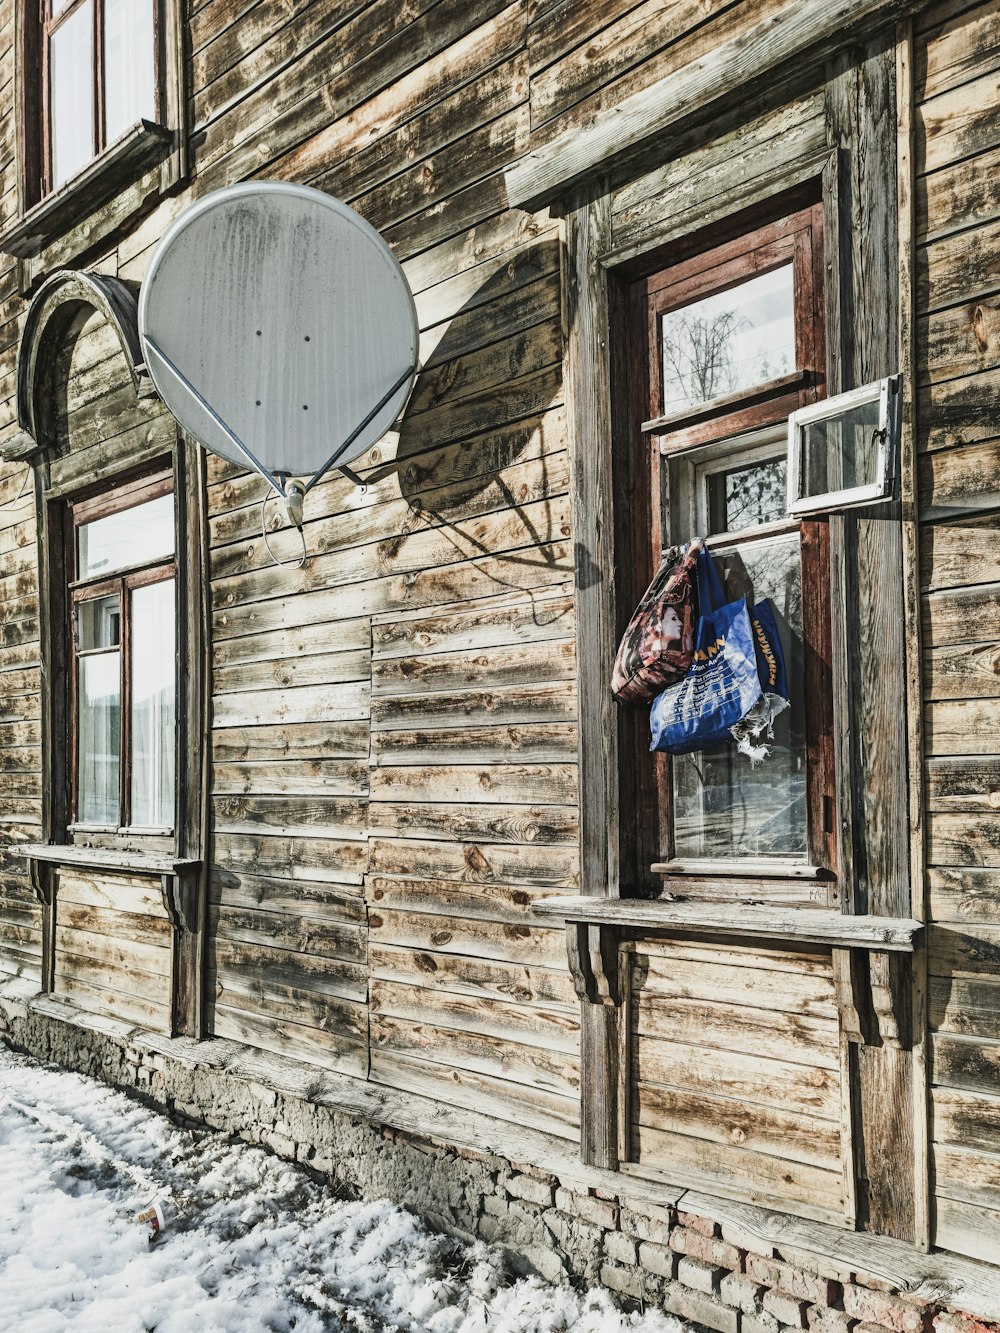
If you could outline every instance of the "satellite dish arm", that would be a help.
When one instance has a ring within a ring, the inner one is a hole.
[[[354,441],[372,420],[376,418],[390,400],[407,381],[416,374],[418,367],[414,364],[407,368],[399,378],[365,417],[329,459],[314,475],[307,484],[306,490],[311,489],[331,468],[338,467],[338,460],[349,448]],[[354,472],[341,464],[339,469],[356,484],[363,484]]]
[[[260,462],[226,422],[148,333],[144,335],[146,345],[162,362],[169,371],[189,393],[240,454],[244,456],[250,465],[262,475],[279,496],[285,499],[285,494],[275,479]]]

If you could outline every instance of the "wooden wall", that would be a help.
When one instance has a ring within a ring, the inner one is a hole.
[[[918,330],[920,493],[921,499],[928,881],[930,1000],[933,1162],[937,1244],[988,1260],[1000,1255],[1000,619],[1000,267],[1000,197],[995,186],[1000,150],[1000,10],[995,3],[975,5],[950,2],[930,10],[919,22],[915,67],[918,108]]]
[[[214,459],[209,466],[212,711],[211,857],[207,983],[208,1031],[573,1136],[578,1132],[579,1010],[567,972],[564,936],[531,910],[538,895],[578,888],[576,673],[567,420],[563,392],[559,218],[507,209],[502,169],[526,150],[572,129],[779,8],[781,0],[600,0],[316,0],[291,6],[263,0],[194,0],[189,7],[193,178],[146,215],[123,221],[109,208],[101,241],[63,240],[46,258],[141,281],[154,243],[193,197],[252,175],[308,182],[350,201],[394,245],[417,297],[424,367],[403,430],[363,458],[364,491],[333,477],[307,500],[307,563],[272,505],[264,512],[279,568],[261,540],[263,485]],[[938,1243],[989,1258],[1000,1242],[1000,797],[997,517],[1000,513],[1000,322],[995,175],[1000,161],[1000,5],[951,2],[917,23],[920,436],[928,817],[932,1062]],[[33,502],[23,466],[0,471],[0,969],[39,976],[39,910],[11,843],[38,837],[40,810],[38,615]],[[648,247],[809,174],[827,144],[821,98],[787,86],[746,107],[751,125],[617,188],[610,205],[614,248]],[[78,329],[68,373],[80,436],[60,475],[80,477],[115,438],[120,399],[88,397],[112,351],[95,327]],[[833,1169],[834,1109],[759,1102],[800,1139],[816,1117],[818,1150],[775,1201],[795,1204],[816,1189],[824,1213],[843,1207]],[[635,1114],[652,1157],[662,1150],[642,1121],[669,1052],[647,1022],[656,985],[670,986],[681,956],[650,947],[634,1010],[636,1046],[650,1052]],[[12,260],[0,256],[0,437],[14,434],[14,366],[24,308]],[[0,222],[15,216],[12,120],[12,0],[0,0]],[[823,958],[761,969],[820,986],[815,1070],[827,1070],[830,1032]],[[156,914],[140,882],[117,881],[116,910],[142,918],[130,939],[155,950]],[[78,930],[77,908],[103,913],[107,884],[70,875],[59,929]],[[751,1005],[756,1089],[769,1060],[811,1066],[772,1051],[764,1017],[785,1028],[784,1010]],[[159,991],[130,984],[105,997],[109,1008],[155,1025]],[[704,1063],[730,1067],[742,1048],[715,1046],[703,1027]],[[93,981],[62,967],[64,993],[94,1003]],[[720,200],[718,164],[737,157],[741,175]],[[748,969],[745,956],[713,959],[718,980]],[[159,977],[156,954],[133,954],[131,972]],[[150,403],[138,432],[166,430],[164,416]],[[734,1162],[769,1148],[728,1145]],[[689,1116],[686,1151],[705,1154]],[[687,1105],[711,1089],[681,1082]]]

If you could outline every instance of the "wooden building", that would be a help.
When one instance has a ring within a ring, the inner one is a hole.
[[[336,0],[0,1],[0,1032],[47,1055],[140,1086],[189,1114],[245,1130],[199,1100],[199,1083],[239,1056],[258,1091],[340,1110],[470,1163],[483,1151],[525,1181],[477,1227],[548,1272],[525,1228],[547,1225],[551,1275],[582,1272],[728,1333],[795,1327],[920,1329],[937,1309],[1000,1320],[1000,2],[991,0]],[[382,233],[404,266],[420,314],[422,370],[404,420],[362,459],[363,490],[334,473],[306,501],[306,560],[264,484],[185,438],[149,382],[136,332],[136,299],[152,250],[172,220],[208,191],[251,178],[307,183],[347,201]],[[794,700],[772,756],[757,770],[735,752],[670,761],[649,754],[646,712],[617,707],[608,685],[618,638],[667,544],[711,534],[731,591],[772,597],[783,623]],[[898,374],[902,408],[893,492],[868,506],[789,516],[784,495],[786,418],[801,406]],[[709,334],[738,335],[737,365],[700,381],[665,346],[683,320]],[[457,1203],[447,1224],[475,1231]]]

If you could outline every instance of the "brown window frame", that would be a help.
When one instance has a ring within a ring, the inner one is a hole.
[[[173,822],[165,828],[131,825],[131,687],[131,591],[177,577],[177,552],[169,557],[131,565],[109,576],[99,575],[89,579],[77,579],[80,526],[175,492],[173,473],[158,469],[154,475],[145,475],[67,504],[67,651],[69,699],[68,728],[70,795],[68,832],[145,833],[173,835],[178,821],[176,783]],[[79,820],[79,702],[78,665],[81,655],[76,644],[77,609],[81,604],[116,592],[119,599],[120,628],[118,649],[120,660],[119,709],[119,770],[118,821],[114,824],[93,824]]]
[[[58,188],[53,184],[52,169],[50,50],[52,37],[88,0],[73,0],[56,16],[52,15],[53,0],[38,0],[40,8],[39,23],[39,70],[41,122],[40,167],[40,197],[44,198]],[[93,61],[92,105],[94,112],[94,134],[91,161],[98,160],[109,146],[106,133],[106,86],[104,53],[105,37],[105,0],[91,0],[93,7],[92,39]],[[162,46],[162,17],[160,0],[149,0],[153,8],[154,42],[155,121],[161,122],[164,100]]]
[[[622,323],[631,347],[628,357],[633,369],[624,388],[630,437],[648,460],[645,494],[632,548],[643,574],[623,581],[641,592],[668,545],[693,533],[671,535],[668,515],[671,461],[694,460],[707,448],[783,422],[792,411],[825,396],[825,332],[823,280],[823,206],[818,200],[786,212],[760,220],[748,217],[728,237],[709,227],[656,257],[656,267],[631,280],[625,290]],[[788,263],[793,263],[797,368],[793,373],[678,413],[665,414],[662,409],[660,315]],[[833,724],[829,526],[825,518],[797,520],[789,517],[761,532],[769,538],[799,530],[806,679],[806,789],[807,861],[817,878],[836,878],[836,780]],[[746,879],[741,857],[684,861],[673,858],[672,783],[669,755],[648,754],[637,736],[633,768],[639,882],[687,895],[711,880],[714,892],[723,891],[732,877]],[[762,876],[762,891],[788,873],[783,858],[762,857],[754,866],[753,877]]]

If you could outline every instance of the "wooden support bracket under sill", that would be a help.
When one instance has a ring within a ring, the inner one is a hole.
[[[905,972],[909,955],[915,952],[924,924],[914,919],[844,914],[834,910],[783,910],[769,906],[743,906],[736,912],[722,914],[714,905],[617,898],[553,897],[536,901],[534,910],[540,915],[558,917],[566,922],[568,959],[578,997],[587,1003],[616,1006],[620,1003],[618,954],[624,937],[640,933],[693,934],[723,939],[748,938],[787,943],[817,944],[831,948],[833,974],[843,1029],[849,1041],[859,1044],[905,1047],[910,1040]]]

